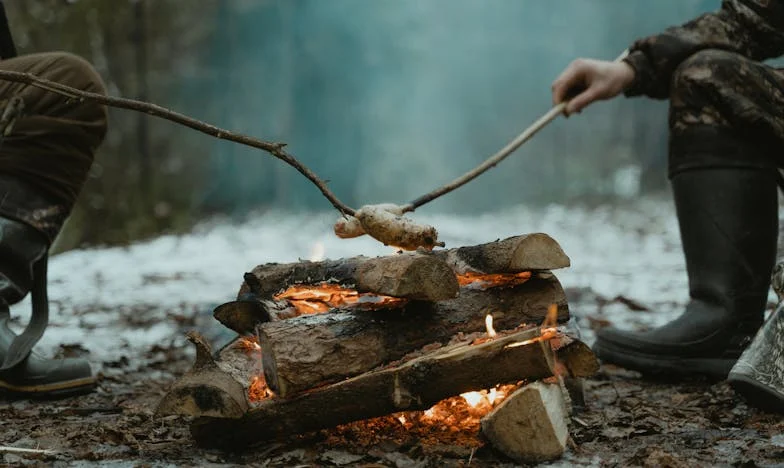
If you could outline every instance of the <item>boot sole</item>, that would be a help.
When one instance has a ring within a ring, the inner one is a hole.
[[[66,381],[47,384],[29,385],[16,385],[0,380],[0,389],[13,396],[32,398],[58,398],[88,393],[95,389],[97,385],[97,380],[94,376]]]
[[[739,374],[731,374],[729,378],[729,383],[733,390],[744,398],[749,405],[763,410],[767,412],[784,413],[784,395],[773,389],[763,385],[745,375]]]
[[[628,350],[597,342],[593,347],[593,351],[602,362],[615,365],[639,372],[647,376],[661,378],[668,378],[672,377],[679,378],[700,376],[718,380],[725,380],[738,359],[692,358],[684,358],[636,353]]]

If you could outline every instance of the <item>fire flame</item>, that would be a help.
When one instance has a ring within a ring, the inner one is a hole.
[[[309,260],[314,262],[324,260],[325,256],[325,247],[323,242],[316,242],[311,249],[311,253],[309,257]]]
[[[482,273],[468,272],[458,275],[458,282],[461,287],[469,286],[472,287],[477,287],[481,289],[487,289],[493,287],[508,287],[523,284],[531,278],[531,272],[525,270],[525,272],[502,274],[486,274]]]
[[[367,293],[360,293],[355,290],[333,283],[322,283],[314,285],[293,285],[273,298],[277,300],[288,300],[300,315],[322,313],[334,308],[350,306],[360,306],[364,308],[378,308],[399,305],[405,303],[405,299]]]
[[[256,336],[246,336],[239,339],[234,345],[235,348],[244,351],[254,363],[254,370],[255,374],[251,379],[249,383],[248,394],[248,398],[250,402],[256,402],[270,398],[275,395],[269,388],[264,377],[261,365],[261,347]]]
[[[493,327],[493,317],[491,314],[487,314],[485,318],[485,324],[487,332],[489,338],[493,338],[498,335]]]

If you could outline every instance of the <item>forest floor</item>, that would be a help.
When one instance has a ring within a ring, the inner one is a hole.
[[[267,213],[240,225],[214,223],[187,236],[162,238],[124,248],[81,250],[56,256],[51,262],[52,325],[41,345],[50,354],[81,355],[89,359],[101,378],[98,390],[88,395],[53,401],[16,400],[0,395],[0,458],[0,464],[42,466],[363,466],[367,467],[516,466],[477,437],[475,427],[453,430],[447,424],[411,427],[391,415],[255,447],[241,454],[198,448],[190,438],[187,421],[180,417],[153,418],[154,408],[169,387],[193,362],[193,350],[183,337],[188,330],[198,330],[217,346],[233,338],[210,316],[213,306],[233,298],[244,272],[260,263],[308,258],[384,254],[390,251],[367,240],[339,241],[329,234],[330,215],[302,217]],[[593,342],[593,328],[611,323],[628,329],[653,326],[677,315],[687,291],[675,220],[667,200],[643,200],[624,205],[586,209],[555,206],[538,210],[520,208],[482,217],[430,216],[425,220],[438,226],[450,248],[528,232],[549,232],[572,258],[572,268],[555,272],[567,291],[572,313],[579,319],[585,342]],[[619,368],[604,366],[586,385],[587,407],[575,414],[571,422],[572,444],[563,459],[549,466],[784,466],[784,418],[753,409],[722,382],[653,382]],[[30,303],[24,301],[12,310],[23,318]],[[6,447],[43,450],[47,453],[15,453]]]

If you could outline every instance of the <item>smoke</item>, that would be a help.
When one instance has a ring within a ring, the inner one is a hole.
[[[234,130],[289,143],[289,150],[326,180],[341,199],[353,206],[379,202],[406,202],[464,173],[484,160],[550,108],[550,83],[571,60],[579,56],[613,59],[636,38],[688,20],[701,11],[717,8],[719,1],[661,0],[653,7],[650,1],[518,0],[296,0],[260,1],[237,0],[221,3],[217,34],[209,57],[211,84],[199,88],[199,102],[210,101],[200,115]],[[465,187],[433,203],[432,210],[468,212],[521,203],[561,201],[583,196],[615,194],[619,174],[640,174],[628,167],[645,167],[662,176],[666,134],[666,106],[660,103],[619,101],[599,104],[577,117],[556,121],[503,163]],[[268,206],[296,209],[323,209],[328,206],[317,190],[292,169],[262,153],[217,141],[211,146],[212,176],[203,204],[239,210]]]

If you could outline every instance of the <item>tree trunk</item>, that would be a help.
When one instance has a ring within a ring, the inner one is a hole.
[[[553,356],[549,342],[540,340],[517,346],[508,345],[523,343],[540,335],[538,329],[528,329],[478,345],[463,344],[450,346],[398,366],[364,374],[357,377],[311,391],[290,399],[275,398],[263,401],[250,409],[241,419],[198,418],[191,427],[192,435],[200,446],[236,449],[280,437],[333,427],[342,424],[403,411],[425,410],[441,400],[464,392],[481,390],[500,384],[512,383],[527,379],[536,380],[553,375]]]
[[[569,317],[568,305],[561,284],[553,274],[534,275],[528,282],[511,287],[499,287],[488,290],[464,289],[457,298],[435,303],[409,302],[402,306],[374,311],[352,310],[345,309],[317,315],[305,315],[291,319],[266,323],[259,326],[259,340],[262,350],[265,377],[270,388],[281,397],[287,397],[309,389],[367,372],[381,365],[398,359],[429,344],[436,343],[445,344],[460,333],[484,332],[486,314],[492,314],[494,327],[499,331],[513,329],[523,324],[541,324],[551,304],[557,304],[559,321],[566,321]]]

